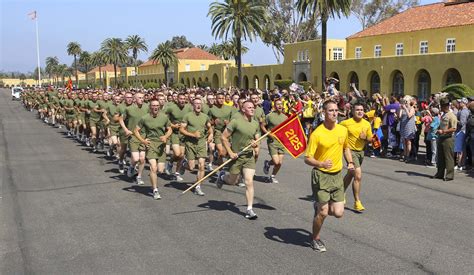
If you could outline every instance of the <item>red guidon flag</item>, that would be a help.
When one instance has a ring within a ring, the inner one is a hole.
[[[277,126],[271,131],[271,135],[277,139],[294,158],[298,157],[305,152],[307,144],[306,143],[306,137],[300,121],[297,114],[294,114],[289,117],[283,122]]]
[[[67,85],[66,84],[66,89],[71,90],[73,89],[72,81],[73,80],[69,79]]]

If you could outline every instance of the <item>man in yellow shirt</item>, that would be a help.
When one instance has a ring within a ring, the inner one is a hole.
[[[367,142],[372,140],[372,136],[371,125],[367,120],[363,119],[364,113],[364,108],[362,104],[356,103],[353,107],[353,118],[343,121],[339,124],[346,127],[348,131],[348,142],[354,164],[354,171],[349,171],[344,178],[344,188],[346,191],[353,179],[353,185],[352,185],[354,200],[354,210],[361,212],[365,210],[365,209],[360,200],[360,190],[362,174],[361,166],[364,158],[364,148]]]
[[[329,215],[339,218],[343,217],[344,207],[344,186],[341,172],[343,167],[342,157],[343,155],[348,163],[348,169],[353,171],[354,165],[348,143],[348,132],[346,128],[337,124],[338,107],[336,103],[332,101],[327,101],[323,104],[324,122],[311,134],[305,156],[305,163],[313,167],[311,182],[313,194],[315,201],[314,206],[315,214],[313,222],[312,247],[314,251],[325,252],[326,248],[324,244],[320,239],[320,232],[325,218]]]

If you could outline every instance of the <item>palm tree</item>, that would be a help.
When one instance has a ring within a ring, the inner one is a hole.
[[[68,55],[73,56],[74,56],[75,78],[76,76],[76,87],[78,87],[78,81],[79,81],[78,77],[77,60],[77,56],[82,52],[80,44],[76,42],[70,42],[67,46],[67,51]]]
[[[207,51],[209,49],[207,45],[203,44],[200,44],[196,46],[197,48]]]
[[[90,71],[93,64],[92,63],[91,55],[86,51],[83,51],[80,55],[79,62],[84,70],[85,70],[86,82],[87,87],[89,85],[88,78],[88,72]]]
[[[212,43],[210,47],[209,47],[207,51],[212,54],[219,57],[222,57],[222,48],[221,44],[213,43]]]
[[[147,44],[146,44],[144,39],[143,39],[138,35],[131,35],[127,37],[125,41],[128,49],[132,51],[133,64],[135,68],[135,82],[137,82],[138,68],[137,60],[138,56],[138,53],[141,51],[147,52],[148,51]]]
[[[60,65],[59,64],[59,60],[58,57],[54,56],[55,57],[47,57],[45,61],[46,66],[45,69],[46,73],[49,75],[50,79],[53,79],[53,85],[54,83],[54,82],[56,74],[56,66]]]
[[[168,72],[169,67],[179,62],[173,50],[170,42],[166,40],[166,42],[159,44],[152,53],[150,57],[151,61],[152,59],[154,63],[159,63],[163,66],[164,70],[164,72],[165,82],[167,86],[169,85],[167,72]]]
[[[67,65],[65,64],[61,64],[56,66],[56,70],[58,78],[61,77],[62,81],[62,86],[64,86],[65,81],[65,77],[70,75],[69,69]]]
[[[237,48],[237,42],[235,38],[235,37],[231,39],[231,40],[223,42],[221,45],[221,51],[222,57],[226,60],[232,59],[232,58],[236,60],[237,58],[238,53]],[[245,46],[241,44],[241,54],[243,54],[247,53],[249,49]]]
[[[98,67],[99,69],[100,85],[101,89],[103,84],[102,73],[101,68],[106,65],[106,64],[105,56],[103,52],[99,50],[100,51],[93,52],[91,55],[92,66]]]
[[[297,5],[298,9],[305,17],[309,17],[313,19],[318,15],[322,16],[321,17],[321,29],[322,33],[321,40],[321,54],[321,67],[322,87],[323,91],[325,89],[326,67],[327,27],[327,22],[330,15],[333,19],[336,15],[340,18],[341,14],[347,17],[350,13],[351,1],[349,0],[298,0]]]
[[[127,48],[124,42],[119,38],[108,38],[102,42],[101,49],[105,56],[106,63],[112,63],[114,66],[115,85],[118,89],[117,66],[125,62],[127,58]]]
[[[237,51],[236,58],[238,73],[238,84],[239,88],[242,80],[242,74],[241,69],[242,63],[241,59],[242,51],[241,43],[243,38],[245,41],[248,37],[251,42],[253,38],[261,33],[263,27],[267,22],[266,7],[261,0],[224,0],[224,3],[215,2],[211,3],[208,14],[211,16],[212,28],[212,34],[217,38],[227,40],[229,33],[235,38]]]

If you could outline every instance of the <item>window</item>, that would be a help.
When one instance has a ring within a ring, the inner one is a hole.
[[[362,52],[362,48],[360,47],[356,47],[355,50],[355,57],[356,59],[360,59],[361,57]]]
[[[446,52],[455,52],[455,40],[456,42],[455,38],[449,38],[448,40],[447,38],[446,47]]]
[[[333,48],[333,60],[342,60],[343,58],[343,49],[341,48]]]
[[[374,50],[374,57],[381,57],[382,51],[382,46],[380,45],[375,45]]]
[[[202,71],[206,70],[206,65],[205,64],[201,64],[200,66],[200,70]]]
[[[185,71],[190,71],[190,64],[185,64]]]
[[[403,43],[397,43],[396,45],[396,49],[395,54],[396,56],[400,56],[403,55]]]
[[[428,52],[428,41],[421,41],[420,44],[420,54],[427,54]]]
[[[306,49],[305,52],[305,60],[309,60],[309,50]]]

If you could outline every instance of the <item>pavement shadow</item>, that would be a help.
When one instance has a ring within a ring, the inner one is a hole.
[[[255,203],[254,205],[253,203],[253,208],[256,208],[266,210],[275,210],[277,209],[273,207],[265,204]]]
[[[121,189],[128,192],[139,193],[149,197],[153,197],[152,192],[151,193],[152,189],[148,186],[140,186],[134,185],[132,186],[123,188]]]
[[[189,186],[193,184],[195,182],[186,182],[170,181],[170,182],[164,185],[164,187],[173,188],[178,190],[183,191],[189,188]]]
[[[209,200],[208,202],[198,205],[198,207],[217,211],[229,211],[237,214],[241,216],[246,214],[244,212],[240,211],[240,210],[235,203],[227,201],[226,201]]]
[[[280,229],[273,227],[265,227],[264,235],[267,239],[278,242],[286,244],[290,244],[298,246],[306,247],[310,247],[311,233],[305,229],[295,228],[290,228]]]
[[[302,197],[298,198],[298,199],[311,202],[314,202],[314,196],[312,195],[307,195],[306,197]]]
[[[417,172],[411,171],[396,170],[395,172],[398,173],[405,173],[409,176],[416,176],[430,178],[432,175],[425,174]]]
[[[265,176],[255,175],[253,179],[254,179],[254,181],[265,183],[269,183],[270,181],[269,177],[267,176]]]

